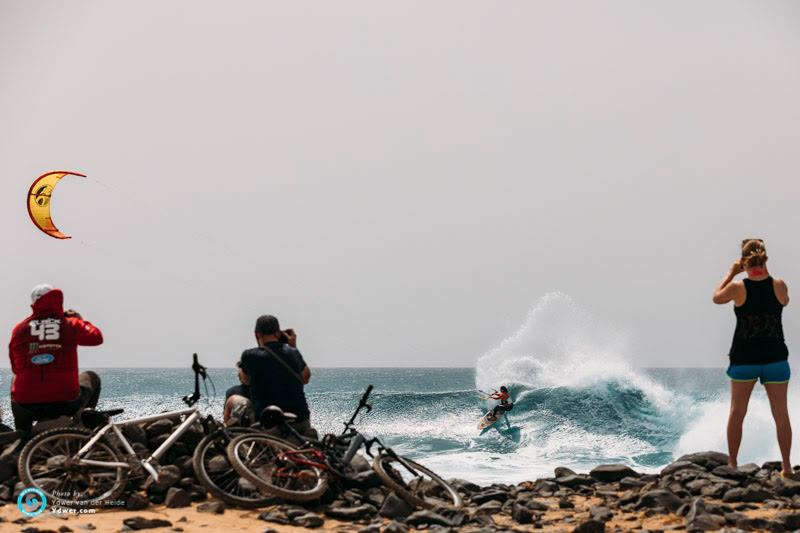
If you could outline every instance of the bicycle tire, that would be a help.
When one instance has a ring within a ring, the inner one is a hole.
[[[26,487],[34,487],[42,491],[51,503],[65,500],[64,495],[54,494],[51,489],[37,481],[37,477],[31,466],[31,460],[38,451],[44,451],[45,444],[62,441],[62,449],[68,453],[77,453],[78,449],[92,438],[94,432],[81,428],[71,427],[67,428],[56,428],[42,432],[26,443],[21,452],[17,463],[19,478]],[[74,499],[68,501],[86,505],[99,505],[106,501],[117,499],[123,492],[127,485],[129,468],[116,467],[116,479],[110,489],[96,497],[78,500]],[[126,462],[126,457],[106,436],[102,436],[90,451],[89,456],[99,446],[105,448],[105,452],[110,452],[110,456],[102,459],[118,462]],[[70,446],[68,436],[75,442],[75,446]],[[68,482],[74,486],[79,485],[74,479]],[[48,454],[51,459],[55,456]]]
[[[414,489],[407,484],[390,462],[397,461],[399,456],[382,452],[375,457],[372,467],[387,487],[391,488],[394,492],[408,503],[416,507],[432,509],[438,506],[436,505],[415,494]],[[402,460],[416,471],[425,474],[444,494],[443,505],[458,508],[462,506],[463,502],[460,493],[439,476],[429,469],[403,456]],[[398,468],[407,469],[402,464]]]
[[[273,502],[274,498],[262,495],[255,486],[251,491],[241,485],[239,475],[233,468],[227,457],[226,448],[231,439],[226,442],[219,442],[221,437],[227,436],[222,432],[213,432],[202,439],[196,448],[193,457],[193,468],[197,478],[211,494],[228,504],[239,507],[252,509],[263,507]],[[227,471],[212,475],[208,472],[207,461],[213,460],[217,456],[224,457],[227,467]],[[226,430],[231,436],[252,433],[253,429],[242,427],[233,427]],[[212,458],[209,454],[217,444],[222,445],[215,450],[219,453]]]
[[[255,457],[245,449],[249,446],[263,446],[275,449],[279,452],[285,450],[299,450],[296,446],[281,439],[261,433],[237,436],[229,443],[226,451],[230,462],[239,475],[251,482],[263,492],[275,497],[294,502],[304,502],[316,500],[323,496],[328,487],[326,474],[318,468],[312,467],[306,467],[299,471],[297,476],[288,475],[284,476],[291,484],[291,478],[300,479],[300,472],[306,472],[306,478],[310,474],[314,479],[313,486],[308,489],[298,490],[276,484],[273,480],[273,474],[266,480],[263,473],[255,472],[251,466],[253,459],[245,463],[243,457]],[[272,458],[266,458],[267,464],[273,463],[278,460],[276,456]],[[292,469],[291,464],[280,468]]]

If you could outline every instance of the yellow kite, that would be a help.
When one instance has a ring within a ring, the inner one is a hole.
[[[63,234],[55,225],[50,214],[52,195],[56,185],[65,175],[72,175],[82,177],[86,177],[85,175],[68,171],[53,171],[43,175],[33,182],[30,188],[28,196],[28,211],[31,219],[36,226],[42,231],[53,238],[62,239],[68,239],[72,237]]]

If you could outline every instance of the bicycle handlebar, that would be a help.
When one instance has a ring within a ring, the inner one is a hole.
[[[194,352],[193,357],[192,369],[194,373],[194,392],[190,395],[183,396],[183,402],[192,407],[200,398],[199,379],[201,377],[205,380],[207,377],[207,369],[199,363],[198,354]]]

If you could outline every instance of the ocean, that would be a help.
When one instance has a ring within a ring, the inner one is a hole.
[[[656,471],[683,453],[707,450],[726,451],[725,429],[728,407],[728,381],[722,368],[636,368],[616,333],[582,314],[569,299],[557,293],[545,298],[531,310],[520,329],[478,360],[474,368],[315,368],[307,392],[314,425],[322,432],[339,432],[368,384],[374,385],[373,412],[363,415],[356,426],[366,434],[379,437],[397,451],[419,461],[445,477],[462,477],[479,483],[514,482],[551,475],[557,465],[585,472],[600,463],[625,463],[641,471]],[[193,381],[188,354],[186,369],[96,369],[104,380],[100,408],[123,407],[130,417],[183,407],[180,397],[191,392]],[[763,387],[755,390],[746,421],[739,463],[779,460],[774,428]],[[478,421],[491,405],[475,389],[497,388],[507,384],[515,403],[506,423],[481,435],[477,429]],[[210,369],[217,397],[201,404],[215,416],[221,416],[225,390],[237,381],[234,368]],[[790,388],[790,408],[796,421],[798,400],[795,388]],[[11,423],[7,397],[0,401],[6,423]],[[1,370],[0,383],[7,387],[10,371]]]
[[[357,427],[368,435],[381,437],[385,443],[448,477],[463,477],[480,483],[515,482],[550,475],[556,465],[585,471],[600,463],[623,462],[643,471],[656,471],[681,453],[708,449],[725,450],[725,426],[727,407],[727,383],[723,369],[655,369],[631,370],[637,377],[637,384],[627,379],[601,379],[593,383],[533,388],[516,383],[509,386],[516,405],[508,417],[510,428],[504,424],[481,435],[475,426],[490,405],[476,391],[476,369],[413,369],[317,368],[307,390],[314,425],[322,432],[339,431],[368,384],[376,386],[372,396],[373,412],[362,416]],[[122,369],[99,369],[104,384],[100,408],[123,407],[130,417],[183,407],[181,396],[191,392],[193,385],[190,369]],[[741,462],[779,459],[764,392],[757,389],[746,426]],[[220,417],[225,389],[236,381],[234,370],[216,368],[208,371],[216,386],[216,400],[201,405],[209,412]],[[3,402],[4,421],[11,423],[7,398]],[[2,371],[2,383],[8,383],[8,370]]]

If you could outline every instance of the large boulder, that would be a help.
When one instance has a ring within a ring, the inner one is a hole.
[[[707,451],[705,452],[700,452],[688,454],[679,457],[678,461],[687,461],[704,467],[710,470],[718,466],[727,464],[729,459],[728,455],[720,452]]]
[[[635,477],[639,474],[625,464],[607,464],[605,465],[600,465],[592,470],[589,475],[596,480],[603,482],[615,482],[627,477]]]
[[[636,509],[651,508],[656,508],[660,507],[673,512],[678,510],[684,502],[677,495],[670,491],[662,489],[656,489],[643,493],[636,504]]]
[[[703,498],[696,498],[692,503],[686,518],[686,528],[688,532],[717,530],[724,526],[726,522],[725,518],[709,513],[706,509]]]

